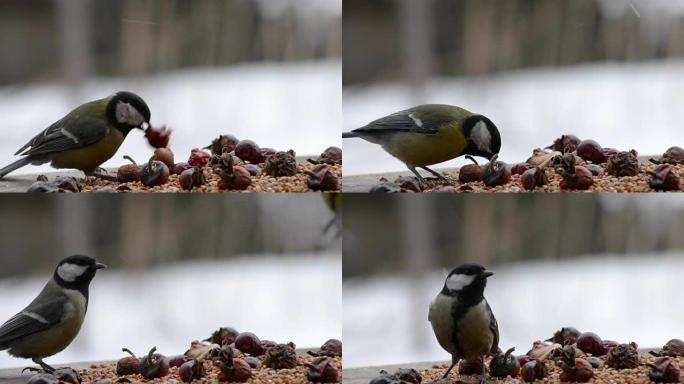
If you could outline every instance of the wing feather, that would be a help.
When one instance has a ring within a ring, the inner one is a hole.
[[[40,332],[60,322],[64,311],[64,306],[67,302],[68,298],[60,294],[54,295],[40,295],[28,306],[23,310],[11,318],[0,327],[0,347],[16,339]]]

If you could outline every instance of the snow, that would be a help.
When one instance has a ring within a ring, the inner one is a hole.
[[[207,338],[216,329],[222,326],[232,326],[241,331],[252,331],[261,338],[282,342],[294,341],[299,347],[318,347],[329,338],[341,338],[341,254],[332,252],[316,254],[286,255],[252,255],[237,259],[180,263],[137,271],[109,269],[99,272],[91,284],[89,308],[84,325],[78,337],[65,351],[47,359],[48,364],[115,359],[122,357],[121,348],[126,346],[140,355],[156,345],[161,353],[172,355],[185,352],[192,340]],[[21,280],[0,279],[0,291],[4,292],[0,301],[0,321],[8,319],[31,301],[47,281],[48,275]],[[0,368],[31,365],[30,361],[11,357],[5,352],[0,352]]]
[[[664,61],[626,64],[610,63],[581,65],[556,69],[541,69],[510,72],[487,77],[469,78],[434,78],[425,85],[425,98],[418,98],[407,84],[392,83],[362,87],[345,87],[343,94],[343,129],[347,131],[360,127],[375,119],[417,104],[430,103],[441,103],[457,105],[489,117],[498,127],[502,136],[501,159],[508,162],[524,161],[530,156],[533,148],[550,145],[561,134],[572,133],[582,138],[592,138],[605,146],[626,150],[634,148],[643,155],[659,155],[672,145],[684,146],[684,133],[680,111],[684,101],[684,96],[681,91],[684,87],[684,61]],[[406,170],[405,166],[378,146],[359,139],[344,139],[344,175],[352,175]],[[451,167],[468,163],[463,158],[439,164],[438,168]]]
[[[170,146],[179,162],[188,159],[191,148],[206,146],[219,134],[230,133],[241,139],[252,139],[261,146],[284,150],[293,149],[302,155],[317,155],[330,145],[341,146],[341,62],[337,60],[285,64],[271,63],[254,64],[217,69],[208,68],[178,71],[137,78],[94,78],[72,88],[65,84],[58,83],[0,88],[0,113],[3,117],[3,124],[0,128],[0,167],[18,159],[13,154],[36,134],[66,114],[81,103],[103,97],[120,90],[129,90],[141,95],[151,109],[152,125],[166,124],[173,129]],[[105,167],[117,167],[127,162],[122,157],[127,153],[139,162],[147,160],[153,151],[139,130],[134,130],[127,138],[115,156],[104,164]],[[33,173],[52,170],[49,164],[38,167],[28,165],[16,173]]]
[[[684,317],[684,299],[679,292],[681,276],[684,271],[684,254],[648,254],[637,257],[627,257],[615,255],[596,255],[565,261],[532,261],[492,267],[495,274],[489,281],[485,294],[498,320],[500,335],[500,346],[505,350],[513,345],[518,353],[525,353],[530,349],[533,341],[551,337],[554,332],[564,326],[573,326],[582,331],[593,331],[605,339],[627,342],[635,341],[642,347],[660,347],[671,338],[682,338],[681,321]],[[345,368],[430,361],[445,361],[451,358],[438,344],[427,320],[428,305],[441,288],[446,275],[439,271],[434,271],[422,277],[402,276],[389,276],[366,279],[345,280],[343,287],[344,303],[344,318]]]

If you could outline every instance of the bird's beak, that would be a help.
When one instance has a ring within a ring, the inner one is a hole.
[[[102,269],[107,268],[107,265],[106,265],[102,263],[96,263],[95,267],[96,271],[98,269]]]
[[[487,278],[493,275],[494,273],[490,271],[485,271],[481,274],[486,278]]]

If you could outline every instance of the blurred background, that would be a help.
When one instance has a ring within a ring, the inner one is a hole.
[[[336,215],[328,209],[319,193],[294,196],[206,196],[200,199],[187,196],[131,196],[113,199],[107,196],[57,196],[38,199],[9,194],[0,199],[0,206],[5,224],[0,231],[0,241],[3,245],[0,274],[0,322],[4,322],[22,309],[38,294],[62,258],[77,253],[91,255],[110,267],[97,273],[91,285],[89,310],[79,337],[63,352],[46,360],[51,364],[116,359],[122,356],[121,347],[128,347],[140,355],[156,345],[163,354],[172,355],[184,353],[192,340],[207,338],[217,327],[226,326],[256,333],[260,338],[284,342],[292,341],[301,347],[317,347],[330,338],[341,338],[341,239],[331,230],[324,232],[324,228]],[[0,351],[0,367],[24,366],[29,363]]]
[[[480,195],[465,195],[458,199],[442,195],[420,196],[382,196],[348,194],[345,198],[343,279],[345,367],[449,360],[450,356],[438,345],[427,318],[428,306],[443,286],[445,277],[451,269],[465,262],[478,262],[496,273],[489,280],[485,295],[498,319],[501,349],[516,347],[516,353],[523,354],[531,349],[533,341],[550,338],[560,327],[573,326],[582,331],[593,331],[605,339],[625,342],[636,341],[642,348],[659,347],[672,338],[682,338],[681,321],[684,317],[684,298],[679,294],[684,265],[684,198],[678,196],[570,195],[499,196],[495,199]]]
[[[149,105],[154,125],[166,124],[175,130],[169,145],[179,158],[189,156],[191,148],[207,145],[220,134],[230,133],[241,139],[252,139],[262,146],[285,150],[292,148],[301,154],[318,154],[331,145],[340,146],[341,97],[341,0],[121,0],[92,1],[82,0],[5,0],[0,7],[0,50],[5,53],[0,65],[0,115],[5,116],[0,132],[0,164],[10,163],[13,153],[36,134],[82,103],[107,96],[119,90],[128,90],[139,94]],[[152,151],[139,131],[131,133],[115,157],[104,166],[120,166],[124,153],[140,159],[148,158]],[[24,173],[51,169],[46,165],[41,168],[24,168]]]
[[[345,131],[360,127],[379,117],[423,103],[440,103],[457,105],[489,117],[500,129],[502,137],[501,158],[508,162],[525,161],[534,148],[550,145],[556,137],[566,133],[596,140],[604,146],[627,150],[634,148],[644,155],[661,154],[670,146],[684,143],[680,109],[684,99],[681,92],[684,80],[684,2],[667,0],[513,0],[507,1],[485,0],[344,0],[343,127]],[[356,138],[344,141],[344,174],[355,174],[405,170],[405,166],[376,146]],[[455,160],[440,166],[462,165],[465,160]]]

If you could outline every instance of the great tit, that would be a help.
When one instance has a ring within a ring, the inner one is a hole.
[[[480,383],[486,383],[484,356],[497,353],[498,349],[499,334],[497,322],[486,299],[483,295],[487,279],[494,274],[486,270],[483,266],[475,264],[464,264],[452,270],[446,279],[443,288],[430,305],[428,317],[438,342],[443,348],[452,355],[452,364],[444,374],[444,379],[460,359],[467,359],[482,358],[482,375]]]
[[[51,162],[51,167],[79,169],[89,176],[107,176],[94,173],[96,169],[115,154],[129,132],[133,129],[144,129],[150,122],[150,111],[143,99],[131,92],[122,91],[105,98],[89,102],[81,105],[37,135],[14,154],[25,156],[0,170],[0,179],[12,171],[29,164],[38,165]]]
[[[500,151],[501,139],[498,129],[486,116],[472,113],[460,107],[440,104],[426,104],[397,112],[371,122],[365,126],[342,134],[344,138],[358,137],[370,142],[381,145],[384,150],[403,162],[416,176],[421,184],[425,182],[415,168],[422,168],[441,179],[446,179],[443,175],[430,169],[428,165],[440,163],[463,155],[480,156],[489,159]]]
[[[43,362],[43,358],[53,355],[65,349],[74,339],[78,333],[84,320],[88,304],[88,293],[89,285],[98,270],[107,266],[90,257],[81,255],[75,255],[63,259],[57,266],[51,279],[33,301],[25,308],[6,322],[0,328],[0,350],[7,350],[10,355],[22,358],[30,358],[47,372],[53,372],[54,368]]]

